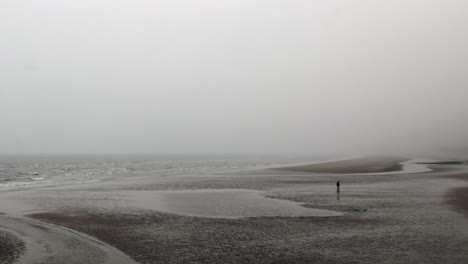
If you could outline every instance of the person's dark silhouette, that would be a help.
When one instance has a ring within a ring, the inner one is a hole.
[[[337,192],[340,192],[340,181],[337,181],[336,185],[337,187]]]

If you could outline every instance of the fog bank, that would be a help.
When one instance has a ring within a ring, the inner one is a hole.
[[[364,153],[429,152],[467,148],[468,143],[468,2],[439,0],[350,1],[204,0],[199,1],[179,0],[146,1],[142,0],[96,1],[42,0],[0,2],[0,153]]]

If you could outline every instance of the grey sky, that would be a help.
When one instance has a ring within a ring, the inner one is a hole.
[[[468,1],[434,0],[307,0],[166,0],[162,1],[122,0],[41,0],[2,0],[0,6],[0,152],[71,153],[146,152],[167,153],[230,152],[348,152],[433,150],[468,145]]]

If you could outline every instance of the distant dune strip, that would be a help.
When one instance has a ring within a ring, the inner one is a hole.
[[[408,159],[396,157],[372,157],[368,158],[363,158],[330,162],[305,165],[284,167],[278,168],[274,168],[274,170],[305,172],[328,173],[380,173],[385,172],[402,171],[403,165],[399,163],[409,160]]]

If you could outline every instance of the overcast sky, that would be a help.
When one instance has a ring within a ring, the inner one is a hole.
[[[421,150],[429,151],[468,145],[468,1],[458,0],[209,0],[1,0],[0,8],[0,153],[249,153],[365,153],[375,151],[387,152]]]

